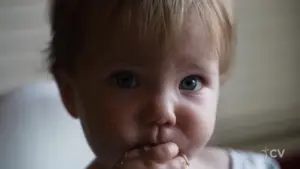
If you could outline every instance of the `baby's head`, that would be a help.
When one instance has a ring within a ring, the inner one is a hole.
[[[233,30],[230,16],[231,12],[227,0],[112,0],[108,1],[86,0],[54,0],[52,7],[52,39],[50,47],[50,68],[58,84],[64,104],[70,114],[81,121],[88,143],[102,165],[111,166],[117,161],[129,150],[143,146],[151,146],[168,142],[175,142],[179,147],[181,152],[192,158],[206,145],[213,132],[219,92],[219,86],[223,78],[227,75],[231,61],[232,36]]]

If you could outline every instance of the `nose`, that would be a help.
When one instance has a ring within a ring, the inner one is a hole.
[[[147,124],[154,125],[160,125],[160,126],[164,125],[168,126],[172,126],[176,124],[175,103],[175,99],[171,92],[161,92],[160,93],[156,93],[148,94],[146,101],[146,103],[143,107],[143,110],[141,114],[141,120]]]

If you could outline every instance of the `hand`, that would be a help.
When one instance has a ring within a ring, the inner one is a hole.
[[[162,144],[155,147],[149,149],[141,153],[140,154],[140,150],[134,150],[128,153],[124,160],[123,159],[122,163],[116,166],[116,169],[183,169],[187,168],[188,164],[188,162],[185,155],[180,155],[178,146],[174,143],[165,143],[167,144]]]

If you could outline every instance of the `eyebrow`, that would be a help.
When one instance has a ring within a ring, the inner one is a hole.
[[[125,59],[119,58],[121,59],[105,59],[101,61],[103,65],[108,66],[116,65],[117,66],[124,66],[128,67],[127,66],[139,68],[145,67],[148,65],[144,63],[145,62],[134,60],[135,59],[131,59],[123,58]]]
[[[218,74],[218,68],[215,72],[211,65],[214,60],[208,59],[202,59],[204,60],[198,62],[186,61],[188,60],[184,59],[177,64],[173,63],[175,64],[174,67],[177,70],[187,70],[192,71],[199,72],[202,74]],[[103,65],[103,69],[105,66],[105,68],[114,66],[119,67],[119,66],[130,67],[139,69],[142,68],[151,67],[151,64],[147,64],[147,62],[140,60],[132,58],[133,59],[124,58],[120,57],[117,59],[105,58],[101,61]]]
[[[191,70],[199,72],[206,74],[212,74],[210,73],[216,74],[219,72],[214,71],[213,67],[212,69],[212,64],[214,64],[213,62],[215,61],[211,60],[204,60],[201,62],[195,62],[184,60],[182,61],[181,61],[179,65],[176,65],[176,69],[182,69],[182,68]]]

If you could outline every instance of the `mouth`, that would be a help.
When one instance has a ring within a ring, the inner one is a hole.
[[[151,142],[153,143],[146,142],[148,143],[143,142],[145,143],[140,143],[136,145],[129,149],[129,151],[136,150],[142,151],[146,151],[150,149],[158,146],[164,144],[168,143],[166,142],[161,142],[155,143]]]
[[[174,135],[175,134],[173,130],[161,129],[157,128],[157,129],[153,131],[151,135],[148,135],[131,145],[133,146],[129,149],[129,151],[134,150],[140,150],[144,151],[167,143],[172,142],[178,145],[178,146],[181,145],[179,141]]]
[[[144,144],[139,144],[130,149],[130,151],[133,150],[137,150],[135,149],[140,150],[145,150],[143,151],[148,150],[161,144],[165,144],[163,143],[146,143]]]

